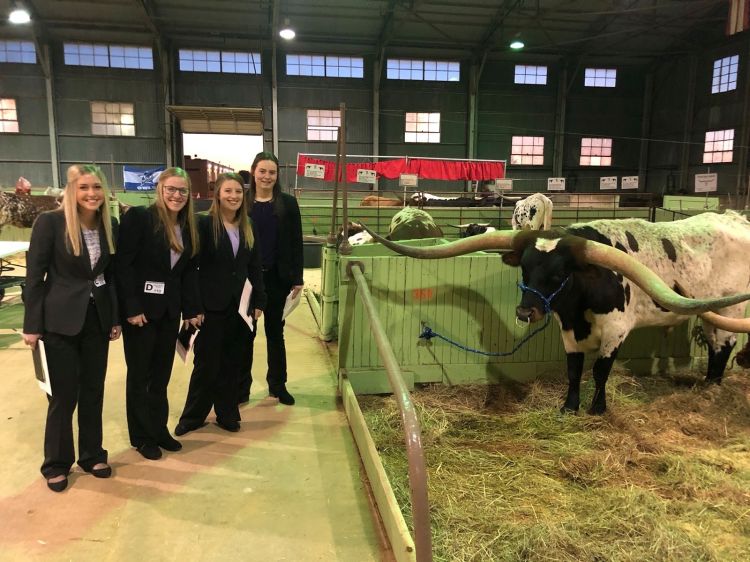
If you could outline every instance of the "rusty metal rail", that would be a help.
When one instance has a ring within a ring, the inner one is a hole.
[[[421,429],[409,391],[404,382],[400,367],[379,318],[368,286],[363,274],[363,265],[359,262],[353,261],[347,264],[347,272],[356,283],[357,292],[363,303],[377,348],[383,363],[400,412],[405,434],[412,512],[414,527],[414,540],[417,562],[429,562],[433,560],[432,553],[431,532],[427,486],[427,473],[421,437]]]

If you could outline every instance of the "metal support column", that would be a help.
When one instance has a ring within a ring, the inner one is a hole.
[[[696,89],[697,59],[697,55],[691,55],[689,65],[689,76],[687,90],[685,113],[685,119],[683,128],[682,149],[680,161],[679,180],[679,189],[688,190],[690,157],[694,111]]]
[[[748,142],[750,142],[750,123],[747,122],[750,118],[750,65],[746,64],[745,69],[743,100],[743,114],[738,140],[737,170],[736,191],[736,208],[748,208],[748,201],[750,201],[750,184],[748,180]],[[750,57],[750,38],[746,38],[748,57]],[[744,188],[745,194],[744,203],[742,200],[742,194]]]
[[[61,187],[60,176],[59,149],[58,151],[54,94],[54,77],[52,61],[48,43],[37,43],[37,52],[40,54],[39,59],[44,73],[49,136],[50,146],[50,161],[52,172],[52,181],[53,187]]]
[[[555,133],[552,168],[552,175],[555,177],[562,177],[563,164],[564,158],[564,143],[568,89],[567,76],[568,76],[567,63],[564,63],[560,70],[556,103],[555,128]]]
[[[641,131],[640,152],[639,156],[638,191],[646,191],[646,185],[648,169],[649,143],[650,128],[653,102],[653,87],[654,77],[653,70],[650,70],[646,76],[644,85],[643,104]]]

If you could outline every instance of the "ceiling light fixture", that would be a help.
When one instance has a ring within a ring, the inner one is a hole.
[[[514,50],[518,50],[523,49],[525,45],[522,41],[518,40],[515,40],[509,44],[510,48]]]
[[[286,40],[290,40],[294,39],[296,35],[295,31],[291,27],[288,18],[285,17],[283,26],[279,32],[280,37]]]
[[[31,18],[29,13],[26,9],[16,8],[9,14],[8,21],[14,24],[25,24],[30,22]]]

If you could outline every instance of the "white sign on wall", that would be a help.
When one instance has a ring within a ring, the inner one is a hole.
[[[325,175],[325,166],[318,164],[305,164],[305,168],[304,175],[306,177],[320,179],[324,179]]]
[[[377,179],[375,170],[367,169],[357,169],[357,182],[362,183],[371,184],[375,184]]]
[[[617,190],[617,176],[607,176],[605,177],[600,177],[600,190]]]
[[[564,177],[549,177],[548,180],[547,191],[565,191],[565,185],[566,181]]]
[[[418,187],[418,176],[415,174],[401,174],[399,180],[399,187]]]
[[[695,174],[695,193],[702,193],[713,192],[717,191],[717,185],[718,185],[716,173],[708,173],[704,174]]]
[[[639,185],[639,176],[623,176],[621,180],[621,187],[623,190],[628,189],[638,189]]]
[[[499,178],[494,180],[495,184],[494,188],[496,192],[504,191],[508,191],[512,190],[513,186],[513,179]]]

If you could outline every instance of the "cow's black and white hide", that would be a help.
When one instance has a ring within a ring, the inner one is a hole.
[[[4,226],[12,226],[22,228],[31,228],[35,219],[42,212],[55,209],[59,207],[59,202],[57,197],[49,196],[44,196],[18,195],[14,193],[6,192],[0,192],[0,232]]]
[[[531,195],[524,199],[516,202],[511,222],[513,230],[549,230],[551,226],[553,207],[553,202],[543,194],[537,193]]]
[[[458,256],[479,250],[496,249],[512,250],[503,256],[504,263],[520,268],[524,286],[516,317],[524,321],[536,322],[544,318],[545,306],[540,294],[550,301],[551,311],[559,323],[567,360],[569,390],[562,411],[577,411],[580,403],[579,391],[585,352],[596,352],[598,356],[593,367],[595,392],[589,413],[602,414],[606,409],[605,386],[620,347],[632,329],[651,326],[675,326],[695,314],[701,315],[709,346],[706,378],[707,382],[720,383],[736,339],[735,331],[750,332],[750,324],[744,315],[750,284],[750,222],[739,214],[729,211],[724,214],[706,213],[675,222],[651,223],[639,219],[601,220],[571,226],[557,231],[535,232],[500,231],[428,248],[417,248],[382,242],[396,252],[418,258],[434,259]]]
[[[518,198],[501,195],[488,194],[470,195],[455,197],[443,197],[424,192],[418,192],[411,195],[410,200],[412,204],[421,207],[484,207],[501,206],[503,201],[516,201]]]

